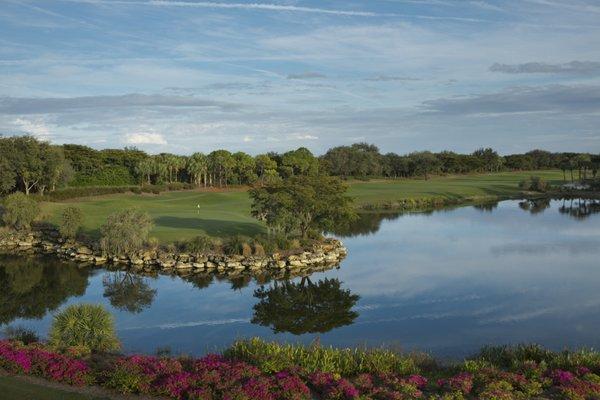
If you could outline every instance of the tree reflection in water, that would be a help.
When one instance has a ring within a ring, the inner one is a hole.
[[[402,214],[397,212],[377,213],[367,212],[369,213],[358,213],[358,217],[357,219],[347,223],[338,225],[334,231],[329,232],[341,237],[346,237],[365,236],[373,234],[379,231],[382,221],[387,220],[394,220],[400,217]]]
[[[75,264],[61,261],[42,258],[17,256],[0,256],[0,324],[6,324],[18,318],[41,318],[49,312],[54,311],[70,297],[83,295],[88,285],[89,269],[79,269]]]
[[[559,208],[559,213],[564,214],[576,219],[585,219],[596,213],[600,213],[600,201],[592,199],[563,199],[562,205]]]
[[[266,288],[262,286],[254,292],[254,296],[260,300],[254,307],[254,315],[251,322],[264,326],[270,326],[275,333],[288,332],[297,335],[308,333],[325,333],[335,328],[352,324],[359,314],[351,309],[359,299],[358,295],[353,294],[348,290],[341,288],[341,282],[336,279],[328,279],[320,280],[316,283],[311,282],[310,278],[302,278],[300,282],[274,282],[272,286]]]
[[[542,212],[550,207],[551,199],[549,198],[541,198],[537,199],[529,199],[519,202],[519,206],[522,210],[530,212],[532,214],[537,214]]]
[[[104,297],[109,299],[111,305],[115,308],[133,313],[139,313],[151,305],[156,294],[156,289],[150,288],[145,277],[124,271],[110,272],[103,277]]]

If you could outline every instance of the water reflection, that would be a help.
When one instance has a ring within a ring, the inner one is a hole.
[[[0,324],[7,324],[17,318],[41,318],[56,309],[71,296],[80,296],[84,294],[88,285],[88,279],[89,273],[87,269],[82,269],[73,264],[41,259],[11,256],[0,256]]]
[[[529,199],[519,202],[519,206],[522,210],[527,211],[532,214],[537,214],[542,212],[549,208],[551,203],[551,198],[540,198],[538,199]]]
[[[394,214],[367,214],[351,229],[346,229],[344,243],[350,251],[340,268],[304,271],[304,279],[283,270],[275,270],[256,275],[190,274],[186,276],[154,275],[142,277],[133,273],[92,270],[46,259],[0,258],[0,323],[10,321],[34,330],[42,337],[47,334],[55,308],[78,302],[101,303],[114,314],[118,333],[126,351],[154,352],[157,347],[170,346],[175,353],[200,354],[227,346],[236,338],[260,336],[268,340],[310,343],[318,332],[321,343],[335,346],[386,345],[428,351],[443,356],[463,357],[483,345],[534,342],[557,349],[567,346],[600,346],[600,293],[600,271],[596,266],[600,248],[599,201],[573,199],[544,202],[528,201],[526,205],[513,201],[420,213]]]
[[[367,213],[359,213],[357,219],[348,223],[339,225],[332,233],[341,237],[346,237],[365,236],[373,234],[379,231],[380,228],[383,221],[390,220],[394,220],[400,217],[403,214],[396,212],[384,212],[380,213],[372,212]]]
[[[150,288],[145,277],[133,274],[127,271],[109,272],[103,277],[104,297],[109,299],[111,305],[117,309],[127,311],[131,313],[139,313],[143,310],[151,305],[156,295],[157,290]]]
[[[262,286],[254,291],[254,295],[259,301],[254,307],[254,315],[251,322],[257,324],[270,327],[276,333],[287,332],[297,335],[308,333],[324,333],[338,327],[352,324],[358,316],[357,312],[351,310],[360,297],[341,287],[341,282],[337,279],[324,279],[314,283],[308,278],[303,278],[298,282],[276,282],[270,287]]]
[[[360,236],[366,236],[374,234],[380,230],[381,226],[384,221],[392,221],[397,219],[404,215],[412,214],[409,212],[405,213],[397,212],[365,212],[359,214],[358,218],[353,222],[337,226],[335,230],[330,233],[346,238]],[[581,199],[561,199],[563,205],[558,208],[558,212],[577,219],[587,218],[591,214],[600,212],[600,201],[592,199]],[[551,208],[552,202],[558,200],[549,198],[539,198],[535,199],[526,199],[518,202],[519,208],[533,215],[541,213]],[[472,208],[487,213],[491,213],[498,208],[499,202],[489,202],[473,205]],[[422,215],[431,215],[441,212],[449,212],[457,208],[455,206],[434,210],[428,210],[418,213]]]
[[[600,213],[600,200],[582,199],[568,199],[570,200],[563,199],[562,205],[559,207],[559,211],[561,214],[565,214],[573,218],[578,219],[585,219],[592,215],[596,213]]]

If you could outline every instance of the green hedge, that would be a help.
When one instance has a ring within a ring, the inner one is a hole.
[[[82,187],[71,187],[57,190],[53,192],[49,192],[42,196],[36,196],[37,199],[43,201],[61,201],[84,197],[88,197],[115,194],[124,193],[131,193],[140,194],[144,193],[153,194],[169,191],[190,190],[195,188],[192,184],[186,183],[171,183],[173,184],[157,185],[133,186],[104,186]]]
[[[137,183],[135,177],[130,173],[129,169],[123,166],[105,166],[100,168],[91,175],[76,174],[74,179],[69,185],[77,187],[96,186],[123,186],[134,185]]]

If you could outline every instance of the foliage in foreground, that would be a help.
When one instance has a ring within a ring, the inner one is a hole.
[[[519,183],[519,187],[523,190],[527,191],[544,192],[548,191],[550,189],[550,185],[542,178],[537,176],[532,176],[525,180],[524,180]]]
[[[50,344],[57,348],[62,349],[72,347],[78,347],[85,352],[112,351],[119,349],[120,345],[116,336],[113,318],[111,314],[100,305],[88,304],[77,304],[68,307],[54,317],[50,332]]]
[[[376,351],[363,360],[384,354],[382,360],[413,359],[411,369],[404,369],[406,365],[391,363],[366,363],[367,367],[361,371],[356,354],[369,354],[351,350],[329,349],[325,352],[314,351],[320,346],[311,347],[274,344],[253,340],[235,344],[225,355],[210,355],[200,358],[181,357],[177,358],[139,355],[100,358],[102,354],[80,359],[69,349],[62,355],[39,343],[29,345],[7,340],[0,342],[0,370],[10,373],[38,376],[59,382],[77,385],[96,384],[125,393],[163,396],[169,398],[187,400],[233,399],[238,400],[384,400],[425,399],[451,400],[466,399],[501,400],[540,398],[553,399],[594,400],[600,397],[600,353],[588,351],[555,353],[536,346],[525,346],[486,348],[477,356],[460,364],[442,367],[398,354]],[[284,354],[291,359],[284,365],[273,364],[272,352]],[[353,368],[344,370],[342,359],[352,360]],[[246,349],[240,353],[240,345]],[[325,361],[329,357],[335,361]]]
[[[9,195],[3,200],[2,221],[8,226],[17,229],[29,229],[32,223],[38,215],[40,211],[38,203],[21,192],[16,192]]]
[[[70,206],[64,209],[61,215],[61,220],[59,224],[59,232],[62,237],[71,239],[75,238],[82,225],[84,218],[83,213],[79,207]]]
[[[336,224],[357,218],[352,206],[353,199],[345,195],[348,187],[337,178],[326,176],[319,175],[315,176],[293,176],[285,180],[254,188],[249,192],[252,199],[252,215],[258,219],[265,222],[270,230],[288,235],[293,234],[306,238],[311,231],[320,231],[332,229]]]
[[[146,213],[133,208],[129,208],[112,214],[107,218],[107,222],[101,227],[101,233],[102,237],[100,243],[103,251],[110,255],[131,255],[143,249],[144,245],[147,241],[151,230],[153,226],[153,222],[150,216]]]

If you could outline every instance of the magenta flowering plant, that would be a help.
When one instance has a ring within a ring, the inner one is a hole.
[[[562,386],[572,384],[575,379],[575,375],[571,372],[558,369],[550,372],[550,376],[552,379],[555,385],[559,385]]]
[[[2,339],[0,342],[0,367],[10,372],[17,373],[23,373],[28,374],[31,368],[31,359],[25,350],[17,348],[13,343]]]
[[[320,372],[316,372],[309,375],[309,381],[314,390],[321,395],[322,399],[333,400],[349,400],[357,398],[361,392],[349,381],[343,378],[339,378],[330,373]]]
[[[50,351],[38,345],[22,346],[14,342],[4,340],[0,342],[0,367],[5,370],[14,373],[21,373],[38,376],[54,381],[77,385],[83,385],[93,381],[91,371],[84,361],[75,359],[61,354]]]
[[[452,392],[459,392],[463,394],[468,394],[472,392],[474,378],[472,374],[467,372],[463,372],[446,379],[438,380],[438,385],[443,389],[448,390]]]

